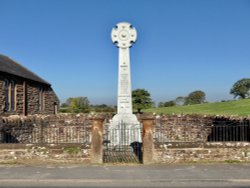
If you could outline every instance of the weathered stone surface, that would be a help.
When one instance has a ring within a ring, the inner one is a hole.
[[[153,137],[153,133],[154,119],[143,119],[143,137],[142,141],[143,145],[143,163],[145,164],[149,164],[153,163],[154,146]]]
[[[99,118],[97,119],[93,119],[92,126],[92,132],[91,149],[91,162],[96,164],[100,164],[103,163],[103,119]]]
[[[190,162],[201,161],[222,161],[220,162],[229,161],[250,161],[249,153],[250,149],[250,142],[208,142],[208,138],[214,125],[219,122],[228,122],[228,126],[235,123],[240,123],[244,121],[244,123],[248,123],[249,127],[249,122],[247,118],[232,116],[225,117],[221,116],[213,116],[191,115],[168,115],[164,116],[157,116],[156,124],[154,132],[154,144],[155,148],[154,153],[154,161],[158,163]]]
[[[11,145],[5,144],[7,145],[1,145],[0,154],[0,164],[3,163],[19,163],[30,164],[34,163],[36,164],[43,163],[47,164],[52,163],[90,163],[90,149],[89,145],[79,144],[69,145],[71,144],[63,144],[53,145],[49,144],[41,145],[33,144],[25,145],[21,144],[17,145]]]
[[[20,116],[14,115],[6,117],[0,117],[0,138],[2,142],[6,142],[27,143],[86,143],[90,144],[91,140],[91,124],[92,120],[90,120],[89,116],[85,114],[61,114],[59,115],[42,115],[24,116]]]
[[[161,163],[168,163],[189,162],[194,162],[198,161],[203,162],[223,162],[246,161],[250,161],[250,143],[230,143],[231,147],[227,147],[227,143],[216,143],[218,144],[213,143],[213,148],[212,146],[208,147],[205,146],[201,148],[169,148],[162,145],[159,149],[155,149],[154,158],[154,162]]]
[[[0,115],[8,116],[9,115],[22,115],[45,114],[55,114],[57,109],[55,105],[59,105],[59,101],[55,93],[51,87],[51,86],[25,79],[12,75],[7,74],[5,73],[1,73],[0,78]],[[14,81],[15,85],[15,110],[13,111],[5,111],[5,100],[6,96],[5,91],[5,84],[4,80],[6,79],[10,81]],[[43,109],[39,109],[39,92],[40,88],[43,88],[43,96],[44,94],[43,101],[44,105],[43,103],[44,108]]]
[[[3,135],[7,133],[15,138],[18,144],[0,144],[0,162],[28,160],[28,159],[44,161],[48,160],[63,161],[68,160],[72,162],[77,161],[90,161],[90,151],[92,136],[91,130],[93,121],[98,115],[80,114],[59,114],[57,115],[42,115],[22,116],[14,115],[6,117],[0,117],[0,140],[4,142]],[[218,117],[188,116],[175,116],[158,117],[156,123],[162,121],[163,129],[157,129],[154,126],[147,132],[146,142],[144,142],[145,152],[153,150],[147,157],[151,158],[153,154],[153,162],[162,163],[201,161],[250,161],[250,142],[207,142],[206,137],[198,135],[201,134],[208,135],[210,131],[209,127],[213,121],[218,119]],[[100,147],[97,147],[99,160],[102,154],[100,150],[102,146],[101,131],[94,132],[100,137],[96,140]],[[154,132],[163,137],[163,142],[158,141],[155,134],[153,142],[151,136]],[[223,120],[238,121],[244,121],[240,118],[227,118],[223,117]],[[179,139],[175,140],[176,134]],[[184,141],[188,139],[192,141]],[[203,127],[208,127],[207,130]]]
[[[228,117],[212,116],[192,115],[167,115],[163,116],[156,116],[156,123],[154,133],[155,131],[154,138],[156,143],[159,142],[206,142],[211,134],[212,128],[215,124],[219,124],[221,122],[227,122],[228,125],[235,124],[239,124],[243,122],[249,125],[249,121],[248,118],[238,117]]]

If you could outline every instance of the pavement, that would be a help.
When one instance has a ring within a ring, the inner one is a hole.
[[[95,188],[100,187],[104,188],[113,187],[125,188],[134,187],[152,187],[195,188],[199,188],[203,187],[210,188],[220,188],[224,187],[233,188],[250,188],[250,164],[172,164],[168,165],[99,165],[88,165],[84,166],[78,165],[44,166],[0,166],[0,188],[20,187],[25,188],[33,187],[38,188],[47,187],[62,187],[60,188],[86,187]]]

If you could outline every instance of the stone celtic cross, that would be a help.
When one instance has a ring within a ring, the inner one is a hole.
[[[129,49],[135,42],[137,38],[137,33],[135,28],[129,23],[125,22],[122,22],[117,24],[115,28],[112,29],[111,36],[112,41],[119,49],[119,56],[118,87],[117,109],[117,113],[110,122],[109,131],[115,133],[109,138],[111,145],[129,145],[134,142],[141,142],[141,137],[140,124],[136,117],[133,113],[132,102],[131,77],[130,64],[130,58]]]
[[[112,29],[111,35],[112,41],[119,49],[119,65],[118,92],[118,100],[117,102],[118,114],[132,114],[132,106],[131,87],[131,83],[130,62],[130,56],[129,49],[136,40],[137,38],[137,34],[136,30],[130,23],[122,22],[117,24],[115,28]]]

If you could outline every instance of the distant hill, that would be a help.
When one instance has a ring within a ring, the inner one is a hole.
[[[246,116],[250,115],[250,99],[241,99],[243,100],[232,101],[222,102],[218,102],[201,104],[184,106],[165,107],[157,108],[151,108],[144,111],[146,112],[151,112],[159,114],[173,114],[171,113],[180,114],[194,114],[215,115],[233,115]]]

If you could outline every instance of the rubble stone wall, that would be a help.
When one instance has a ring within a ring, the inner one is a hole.
[[[57,115],[42,115],[22,116],[14,115],[6,117],[0,117],[0,138],[2,142],[0,145],[0,163],[52,163],[90,163],[91,130],[92,120],[90,120],[90,115],[86,114],[59,114]],[[5,134],[13,136],[17,144],[5,142],[4,137]]]
[[[0,162],[29,160],[30,159],[44,161],[60,161],[83,162],[90,161],[91,130],[92,124],[92,115],[88,114],[60,114],[56,115],[42,115],[22,116],[14,115],[6,117],[0,117],[0,141],[5,144],[0,144]],[[239,161],[250,161],[250,142],[207,142],[208,135],[211,133],[211,129],[215,121],[226,121],[241,122],[246,120],[240,117],[213,117],[189,115],[181,116],[172,115],[170,116],[156,117],[154,128],[154,143],[153,162],[158,163],[191,162],[205,161],[203,162],[212,161],[228,162]],[[6,143],[6,135],[13,137],[18,144],[12,144]]]
[[[31,164],[33,163],[37,165],[41,163],[44,164],[50,164],[58,163],[62,164],[73,163],[90,163],[90,146],[85,144],[43,144],[45,145],[37,144],[7,144],[3,145],[0,145],[0,164]]]
[[[200,141],[205,141],[207,136],[208,135],[210,130],[208,126],[212,126],[213,118],[209,117],[196,116],[188,115],[173,115],[171,116],[163,116],[156,119],[155,130],[155,142],[159,142],[180,141],[184,141],[182,142],[189,141],[195,142]]]
[[[160,116],[156,117],[155,125],[154,130],[154,139],[155,143],[162,142],[206,142],[211,135],[213,126],[229,126],[240,124],[248,125],[250,128],[250,124],[249,122],[250,118],[244,117],[228,116],[230,117],[222,116],[214,116],[192,115],[168,115],[164,116]],[[222,132],[225,133],[227,132]]]
[[[245,130],[250,134],[249,118],[245,117],[241,117],[231,116],[227,117],[223,116],[213,116],[191,115],[168,115],[164,116],[158,117],[156,119],[154,131],[154,162],[159,163],[191,162],[195,162],[199,161],[210,162],[218,161],[222,162],[245,161],[250,161],[250,140],[247,142],[208,142],[209,135],[211,135],[212,131],[212,127],[218,125],[227,125],[238,124],[243,123],[249,127]],[[220,133],[216,133],[217,137]],[[247,137],[250,138],[250,135]]]
[[[53,114],[57,113],[57,108],[55,108],[55,105],[59,105],[59,101],[55,93],[51,87],[51,86],[44,84],[25,79],[12,75],[7,74],[5,73],[1,73],[0,78],[0,115],[8,116],[9,115],[24,115],[25,110],[26,111],[26,115],[41,114]],[[15,85],[15,110],[10,110],[6,111],[5,109],[6,105],[5,98],[6,100],[5,86],[5,82],[6,78],[9,82],[14,81]],[[40,88],[43,88],[43,102],[44,107],[43,109],[39,109],[39,92]]]
[[[27,143],[90,143],[91,137],[91,122],[87,114],[59,114],[57,115],[42,115],[24,116],[20,116],[16,115],[5,117],[0,117],[0,138],[2,143],[9,143],[13,142],[26,144]]]
[[[163,144],[156,148],[154,154],[154,161],[157,163],[168,163],[191,162],[250,162],[250,142],[237,142],[235,143],[206,143],[205,145],[198,147],[172,147],[171,145]]]

